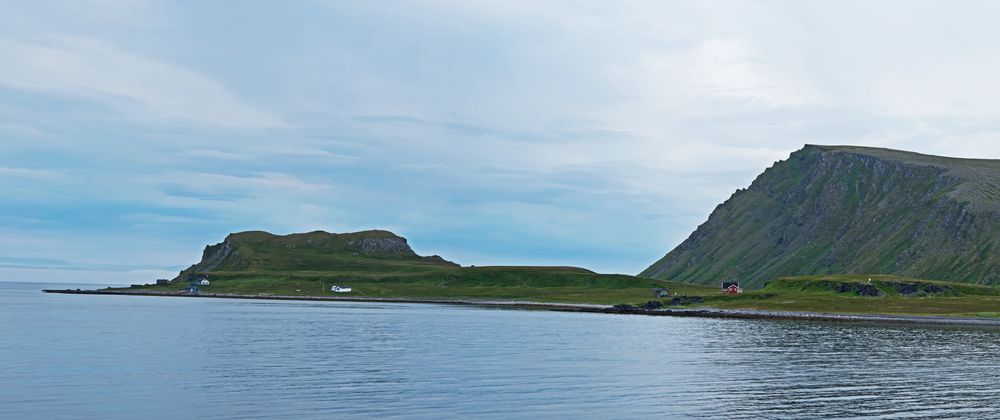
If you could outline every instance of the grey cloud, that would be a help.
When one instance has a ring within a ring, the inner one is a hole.
[[[74,262],[57,259],[30,257],[20,257],[0,256],[0,267],[9,268],[39,269],[54,270],[102,271],[126,271],[149,270],[162,270],[179,271],[186,266],[170,265],[140,264],[89,263]]]

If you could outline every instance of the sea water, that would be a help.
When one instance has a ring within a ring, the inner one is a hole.
[[[434,418],[662,418],[667,417],[722,418],[955,417],[1000,418],[1000,329],[849,324],[839,323],[656,317],[494,309],[441,305],[233,300],[154,297],[44,294],[39,289],[64,286],[0,282],[0,418],[322,418],[369,417]]]

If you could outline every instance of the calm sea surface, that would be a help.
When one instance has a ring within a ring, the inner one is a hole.
[[[625,418],[698,417],[721,418],[821,418],[883,416],[893,418],[1000,418],[1000,329],[859,325],[812,322],[727,320],[497,310],[431,305],[322,302],[295,302],[107,296],[48,295],[38,291],[47,285],[0,282],[0,418],[151,418],[530,417]]]

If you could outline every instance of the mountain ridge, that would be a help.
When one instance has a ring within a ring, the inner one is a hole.
[[[987,284],[1000,282],[1000,258],[995,253],[1000,225],[1000,160],[949,158],[896,150],[863,147],[807,145],[764,171],[746,188],[740,189],[715,209],[707,221],[698,227],[687,239],[639,275],[643,276],[704,284],[725,280],[740,280],[755,288],[781,276],[799,275],[880,273]]]
[[[918,166],[928,166],[945,170],[944,175],[968,181],[963,188],[958,189],[951,195],[960,201],[967,201],[972,205],[970,210],[1000,212],[1000,160],[990,159],[961,158],[940,156],[883,148],[878,148],[859,146],[834,146],[806,145],[803,150],[811,147],[834,152],[852,154],[896,161],[907,165]],[[985,197],[988,202],[982,202]]]

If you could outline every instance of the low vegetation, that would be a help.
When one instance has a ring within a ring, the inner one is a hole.
[[[436,256],[419,256],[410,248],[405,239],[387,231],[373,231],[339,234],[317,232],[282,236],[261,232],[246,232],[229,235],[223,242],[206,247],[201,261],[187,269],[167,284],[133,286],[130,290],[157,292],[180,292],[190,285],[188,280],[206,274],[211,284],[199,287],[201,293],[218,294],[467,300],[491,300],[633,305],[649,309],[703,307],[841,313],[925,314],[996,317],[1000,310],[1000,289],[981,285],[922,280],[896,276],[809,276],[780,278],[759,289],[736,295],[724,295],[718,285],[698,285],[644,277],[614,274],[599,274],[582,268],[513,266],[463,267]],[[346,295],[330,291],[333,285],[350,286],[354,290]],[[654,288],[666,288],[673,294],[668,297],[654,298]]]
[[[202,293],[259,294],[313,296],[340,296],[388,298],[439,299],[517,300],[547,302],[609,304],[653,298],[653,288],[667,288],[681,294],[708,294],[714,292],[716,288],[625,275],[599,274],[583,269],[571,267],[532,267],[499,266],[495,267],[439,267],[431,269],[423,267],[416,273],[375,273],[371,271],[295,272],[262,271],[256,272],[209,272],[210,285],[200,287]],[[132,288],[140,290],[179,292],[189,284],[185,282],[175,282],[164,285],[149,285]],[[332,285],[345,285],[353,288],[350,294],[339,294],[329,291]]]
[[[365,272],[341,273],[299,272],[217,272],[210,275],[211,285],[201,287],[202,293],[257,295],[340,296],[384,298],[527,301],[560,303],[625,304],[652,309],[695,308],[743,309],[829,313],[934,315],[978,317],[1000,317],[1000,288],[890,276],[818,276],[786,277],[769,283],[764,288],[733,295],[723,294],[719,288],[623,275],[599,274],[573,267],[445,267],[432,272],[403,275],[374,275]],[[132,289],[166,292],[180,292],[188,283],[174,283],[165,285],[146,285]],[[653,298],[653,288],[667,288],[676,294],[670,297]],[[353,293],[339,294],[329,291],[332,285],[352,286]]]
[[[936,315],[954,316],[995,317],[1000,306],[1000,288],[960,283],[916,279],[896,276],[866,275],[844,276],[812,276],[786,277],[770,282],[763,289],[749,291],[736,295],[726,295],[719,293],[704,296],[704,302],[687,307],[703,306],[726,309],[744,309],[838,313]]]

